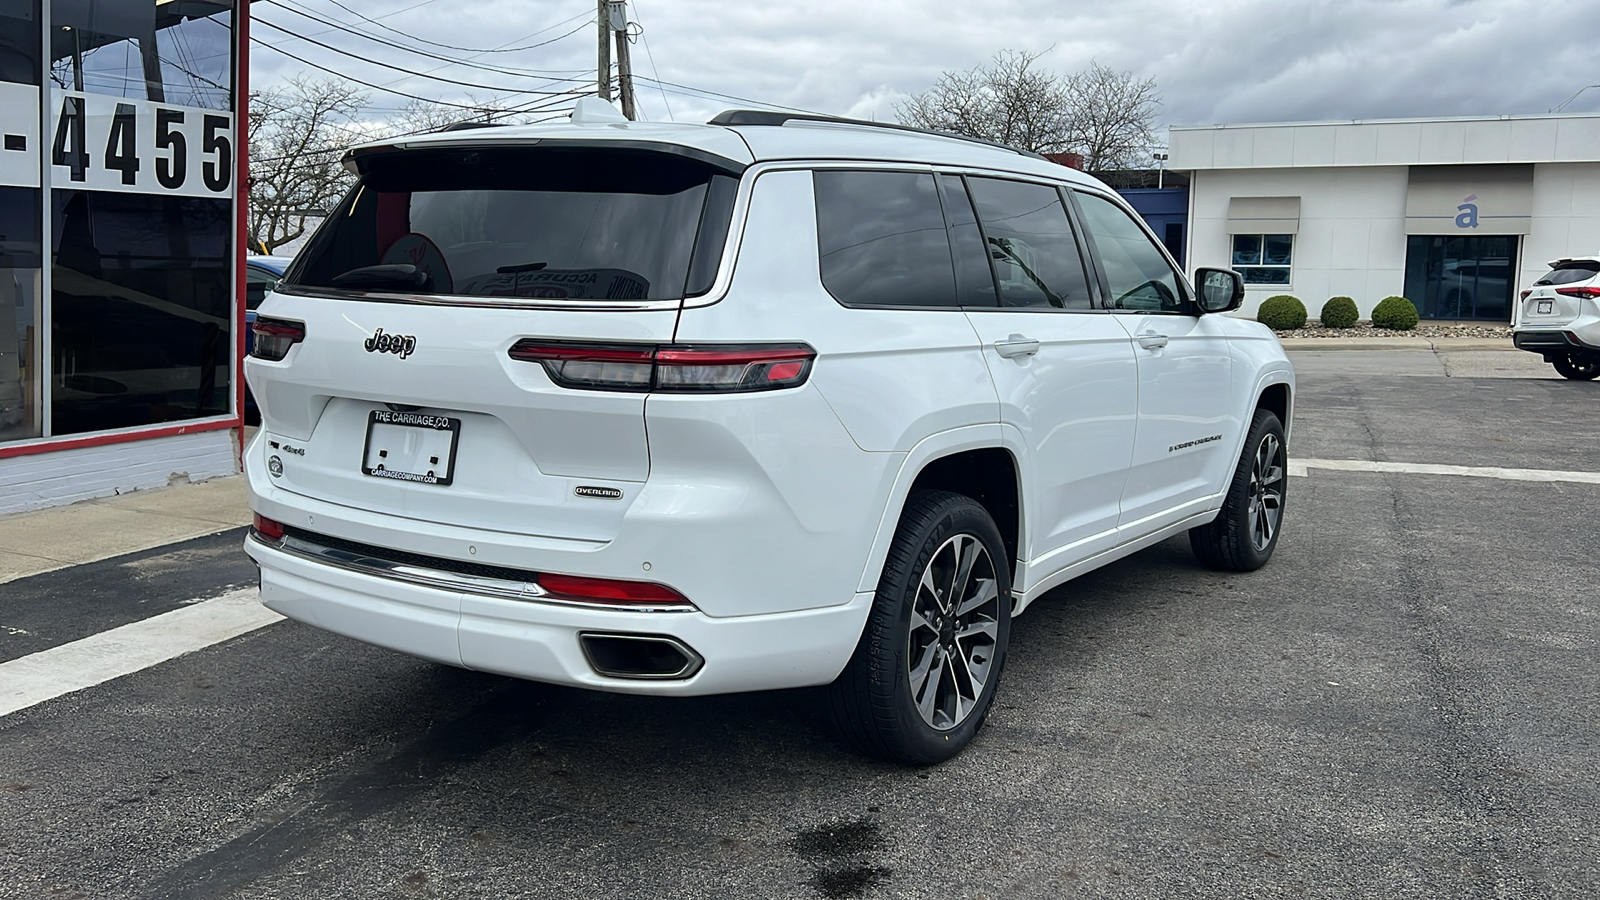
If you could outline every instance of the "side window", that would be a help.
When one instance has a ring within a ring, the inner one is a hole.
[[[939,180],[956,274],[958,296],[962,305],[976,307],[994,307],[998,305],[993,274],[985,250],[984,241],[971,200],[960,176],[952,175],[940,175]]]
[[[1083,214],[1085,226],[1092,236],[1108,283],[1111,306],[1117,309],[1152,311],[1188,312],[1184,291],[1177,274],[1157,247],[1129,214],[1111,201],[1097,195],[1079,192],[1075,194]]]
[[[970,178],[969,183],[983,229],[996,280],[1000,307],[1052,307],[1087,310],[1093,307],[1086,276],[1063,202],[1055,188],[1046,185],[987,178]]]
[[[278,275],[253,267],[246,267],[246,309],[251,310],[257,309],[264,300],[266,294],[279,279]]]
[[[958,307],[949,240],[933,174],[885,171],[818,170],[813,172],[822,283],[837,300],[848,306]]]

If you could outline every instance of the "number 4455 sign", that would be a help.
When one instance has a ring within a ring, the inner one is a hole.
[[[54,103],[51,152],[53,187],[220,198],[233,196],[235,165],[232,115],[222,112],[99,95],[57,90],[52,93]]]

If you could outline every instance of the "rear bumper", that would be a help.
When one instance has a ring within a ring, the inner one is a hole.
[[[245,550],[260,565],[262,603],[285,616],[369,643],[452,665],[525,679],[609,691],[652,695],[689,696],[812,686],[831,682],[843,668],[854,649],[870,609],[872,593],[859,593],[846,604],[792,612],[718,618],[699,612],[643,612],[568,606],[445,590],[323,565],[276,549],[252,536],[245,540]],[[604,676],[593,670],[578,641],[579,633],[670,636],[690,648],[705,661],[689,678],[677,680],[637,680]]]
[[[1516,348],[1549,356],[1553,354],[1588,353],[1600,353],[1600,334],[1594,335],[1595,343],[1586,342],[1584,335],[1575,330],[1571,324],[1560,328],[1519,330],[1513,333],[1513,343]]]

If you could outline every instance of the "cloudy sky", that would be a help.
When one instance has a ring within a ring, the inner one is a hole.
[[[1059,72],[1077,71],[1094,61],[1156,79],[1163,102],[1161,125],[1398,117],[1544,113],[1600,78],[1600,2],[1589,0],[988,0],[982,2],[819,0],[759,3],[734,0],[632,0],[628,8],[644,33],[633,49],[635,74],[660,81],[637,83],[642,115],[651,120],[703,121],[718,110],[752,104],[712,94],[863,118],[894,119],[896,102],[931,85],[943,70],[971,68],[1005,48],[1047,52],[1040,63]],[[255,0],[253,37],[315,63],[380,86],[444,101],[492,95],[488,88],[558,91],[592,86],[596,45],[592,0],[339,0]],[[299,72],[322,74],[265,46],[253,48],[253,83],[265,87]],[[403,46],[503,71],[489,72],[407,52],[298,15],[297,10]],[[1599,86],[1571,101],[1568,112],[1600,112]],[[379,63],[480,85],[477,89],[404,75]],[[406,98],[371,89],[374,108],[401,107]],[[352,10],[391,29],[361,21]]]

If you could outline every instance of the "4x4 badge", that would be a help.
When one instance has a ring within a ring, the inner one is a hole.
[[[380,327],[364,343],[365,350],[369,352],[391,353],[399,355],[403,359],[407,357],[414,351],[416,344],[416,337],[411,335],[385,334]]]

